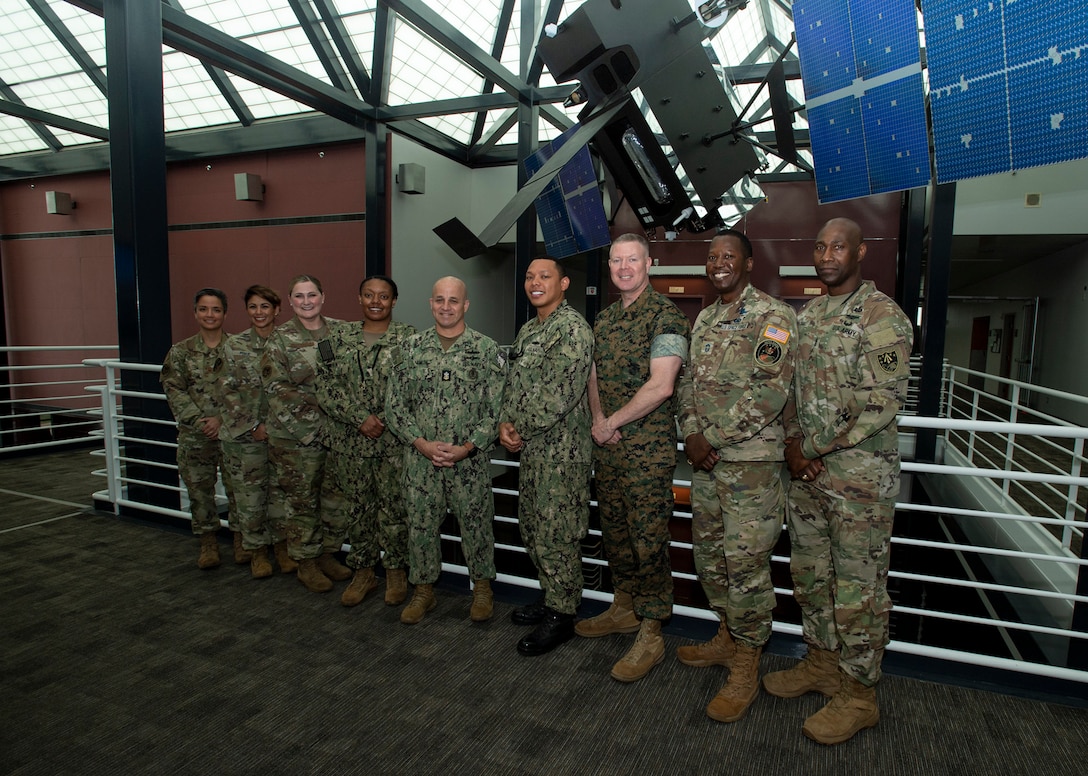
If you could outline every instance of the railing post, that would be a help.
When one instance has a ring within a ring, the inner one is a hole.
[[[1018,423],[1020,389],[1018,385],[1012,383],[1011,387],[1009,411],[1009,423]],[[1015,433],[1010,433],[1006,440],[1005,459],[1003,468],[1007,471],[1012,471],[1016,445],[1016,437]],[[1002,490],[1007,495],[1009,494],[1011,482],[1009,479],[1004,479],[1002,485]]]
[[[113,366],[106,362],[105,366],[105,384],[102,391],[102,412],[103,438],[107,477],[107,490],[115,515],[120,515],[118,503],[122,495],[120,479],[120,458],[117,437],[117,420],[115,411],[116,401],[116,378]]]
[[[1073,483],[1068,487],[1066,503],[1065,520],[1075,521],[1079,495],[1079,485]],[[1082,469],[1081,462],[1084,451],[1084,438],[1078,438],[1074,440],[1072,463],[1070,471],[1072,476],[1079,477]],[[1064,525],[1061,545],[1067,549],[1071,548],[1073,535],[1073,525]],[[1084,540],[1084,534],[1082,530],[1082,544]]]

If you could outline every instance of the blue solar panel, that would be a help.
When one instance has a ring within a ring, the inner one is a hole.
[[[582,147],[535,200],[536,211],[548,252],[553,258],[562,258],[609,245],[611,237],[588,147]],[[534,175],[577,129],[576,125],[526,158],[524,165],[529,176]]]
[[[867,0],[794,0],[793,9],[819,202],[824,203],[927,185],[930,179],[927,130],[916,15],[913,0],[889,0],[877,3]]]
[[[937,176],[940,183],[1088,157],[1088,4],[1083,0],[1018,0],[1014,2],[968,2],[964,0],[923,0]]]

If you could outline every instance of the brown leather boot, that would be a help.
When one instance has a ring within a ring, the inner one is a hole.
[[[395,568],[386,570],[386,590],[384,600],[386,605],[398,605],[402,603],[407,596],[407,575],[404,569]]]
[[[323,574],[332,580],[339,581],[343,581],[352,578],[353,572],[350,568],[340,563],[333,553],[326,552],[317,558],[317,564]]]
[[[432,584],[420,585],[415,585],[413,596],[410,602],[402,611],[400,617],[401,622],[405,624],[415,624],[421,621],[426,613],[435,608],[436,602]]]
[[[762,683],[767,692],[778,697],[787,698],[798,697],[810,691],[816,691],[828,697],[834,696],[839,689],[840,677],[838,666],[838,652],[820,649],[810,646],[804,659],[788,669],[763,675]]]
[[[295,573],[298,569],[298,563],[290,557],[286,539],[273,544],[274,555],[282,573]]]
[[[620,633],[633,633],[640,630],[640,622],[633,609],[633,601],[630,594],[617,589],[614,593],[613,602],[606,611],[592,618],[581,620],[575,624],[575,632],[580,636],[590,638],[600,637]]]
[[[474,580],[472,595],[472,603],[470,611],[470,619],[474,622],[481,622],[489,620],[492,616],[493,612],[493,595],[491,587],[490,580],[486,579]]]
[[[241,533],[237,531],[232,531],[233,539],[233,552],[234,562],[239,565],[243,565],[250,562],[252,558],[251,551],[245,549],[243,545],[243,541]]]
[[[641,679],[655,666],[662,662],[665,652],[660,621],[643,618],[633,646],[613,667],[611,674],[613,678],[623,682],[632,682]]]
[[[333,587],[333,583],[322,571],[319,567],[316,559],[312,558],[307,558],[299,561],[297,573],[297,577],[302,584],[311,592],[321,593],[330,591]]]
[[[839,690],[824,707],[806,719],[801,732],[809,738],[819,743],[828,745],[846,742],[862,729],[874,727],[879,722],[879,712],[874,687],[866,686],[851,676],[843,674]]]
[[[743,717],[758,694],[759,683],[758,678],[758,668],[762,647],[753,647],[737,642],[728,681],[706,707],[706,712],[709,717],[715,720],[728,723],[737,721]]]
[[[200,549],[198,561],[198,568],[205,570],[216,568],[221,564],[216,532],[210,532],[201,535],[200,540]]]
[[[710,641],[700,644],[689,646],[682,646],[677,649],[677,658],[683,664],[694,667],[707,667],[717,665],[730,667],[735,651],[735,644],[728,630],[726,623],[722,620],[717,634]]]
[[[270,577],[273,573],[273,569],[268,554],[268,550],[267,546],[263,546],[251,551],[250,567],[251,573],[251,577],[255,579],[261,579]]]
[[[362,568],[355,571],[352,580],[345,589],[340,600],[341,604],[347,607],[354,606],[362,602],[369,593],[379,586],[372,568]]]

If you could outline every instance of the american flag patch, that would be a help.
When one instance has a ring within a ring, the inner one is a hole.
[[[789,331],[781,329],[772,325],[767,325],[762,336],[765,338],[773,340],[783,344],[786,344],[791,336]]]

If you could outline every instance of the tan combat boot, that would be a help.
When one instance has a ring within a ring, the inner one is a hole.
[[[493,612],[493,595],[489,579],[481,579],[474,582],[472,594],[472,603],[470,611],[470,619],[474,622],[481,622],[489,620],[492,616]]]
[[[210,532],[201,535],[200,540],[200,551],[198,561],[198,568],[205,570],[216,568],[220,565],[220,556],[216,533]]]
[[[405,624],[415,624],[421,621],[426,613],[435,608],[436,602],[432,584],[421,585],[415,585],[413,596],[410,602],[402,611],[400,617],[401,622]]]
[[[263,546],[251,551],[250,565],[251,577],[255,579],[261,579],[270,577],[273,573],[273,569],[268,554],[268,550],[267,546]]]
[[[707,667],[717,665],[730,667],[735,651],[735,644],[728,630],[726,623],[722,620],[717,634],[710,641],[700,644],[689,646],[682,646],[677,649],[677,658],[683,664],[694,667]]]
[[[710,702],[706,708],[707,715],[714,720],[728,723],[740,720],[745,714],[757,695],[759,686],[758,671],[759,660],[762,652],[762,647],[753,647],[737,642],[727,683]]]
[[[613,601],[607,610],[592,618],[581,620],[575,624],[575,632],[580,636],[590,638],[600,637],[612,634],[623,633],[632,633],[640,630],[640,621],[633,609],[633,601],[630,594],[617,589],[614,593]]]
[[[787,698],[798,697],[810,691],[816,691],[828,697],[834,696],[839,689],[840,675],[838,668],[838,652],[815,648],[810,645],[805,658],[789,669],[773,672],[763,676],[762,683],[767,692],[778,697]]]
[[[613,667],[611,674],[613,678],[623,682],[632,682],[643,678],[653,667],[662,662],[665,652],[660,621],[646,618],[642,620],[634,645],[630,649]]]
[[[407,595],[407,579],[406,570],[397,568],[395,569],[387,569],[386,574],[386,584],[387,586],[384,599],[386,605],[394,606],[403,603]]]
[[[298,569],[298,563],[290,557],[286,539],[273,544],[274,555],[282,573],[295,573]]]
[[[838,692],[823,708],[807,718],[801,731],[808,737],[816,742],[829,745],[845,742],[862,729],[874,727],[879,722],[879,711],[876,699],[875,688],[866,686],[851,676],[843,674]]]
[[[322,571],[319,567],[316,559],[312,558],[301,559],[298,564],[297,577],[302,584],[311,592],[321,593],[330,591],[333,587],[333,583]]]
[[[233,539],[233,552],[234,562],[238,565],[243,565],[251,562],[252,556],[251,551],[245,549],[243,545],[243,541],[241,533],[237,531],[232,531]]]
[[[355,606],[362,602],[369,593],[378,587],[378,583],[372,568],[362,568],[355,571],[352,580],[345,589],[340,600],[342,605],[348,607]]]
[[[333,553],[326,552],[317,558],[317,564],[322,573],[330,579],[337,581],[343,581],[352,578],[353,572],[350,568],[340,563]]]

